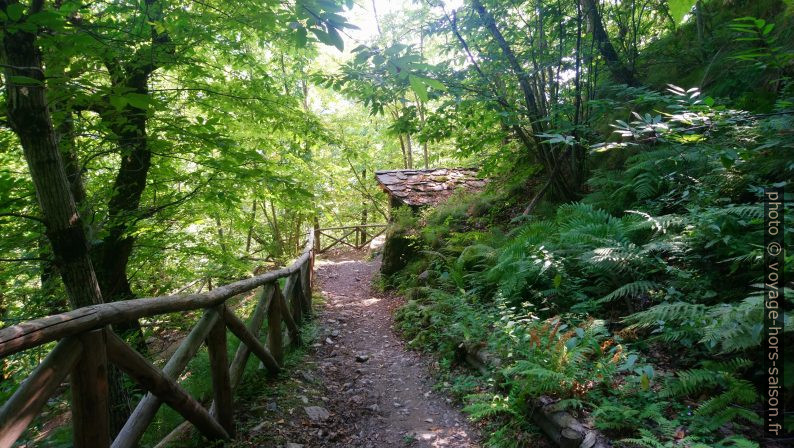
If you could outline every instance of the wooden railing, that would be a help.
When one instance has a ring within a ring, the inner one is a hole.
[[[74,447],[79,448],[123,448],[136,446],[162,403],[169,405],[208,439],[228,439],[234,435],[233,412],[233,392],[241,380],[249,356],[252,352],[272,374],[280,372],[285,343],[300,344],[299,324],[311,311],[313,266],[315,253],[314,232],[309,232],[308,244],[298,259],[288,267],[222,286],[201,294],[164,296],[95,305],[22,323],[0,330],[0,358],[54,341],[60,341],[0,409],[0,448],[11,447],[38,414],[65,378],[70,375],[72,398],[71,404]],[[109,325],[140,318],[203,309],[203,314],[162,369],[156,367],[112,331]],[[112,443],[110,435],[108,373],[110,364],[114,364],[147,391]],[[213,400],[208,410],[176,382],[204,341],[207,345],[212,379]],[[247,326],[226,304],[230,298],[261,287]],[[242,342],[231,362],[227,359],[227,328]],[[259,337],[266,317],[268,322],[267,344],[261,344]],[[283,291],[278,282],[286,278]],[[288,332],[283,332],[282,321]]]
[[[386,231],[387,224],[361,224],[359,225],[336,227],[320,228],[314,229],[316,249],[318,253],[324,253],[338,245],[343,245],[354,249],[359,250],[367,246],[377,237]],[[323,237],[332,241],[324,247],[322,245]]]

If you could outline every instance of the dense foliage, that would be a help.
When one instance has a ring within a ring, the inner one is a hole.
[[[650,94],[662,115],[635,114],[635,121],[615,123],[616,131],[641,142],[653,133],[653,143],[594,145],[620,161],[607,162],[589,178],[590,192],[577,203],[566,204],[508,228],[492,225],[501,212],[490,207],[480,211],[466,203],[428,214],[414,236],[416,246],[427,248],[425,259],[408,268],[399,283],[414,297],[399,313],[400,325],[413,345],[438,351],[450,366],[473,353],[495,360],[493,373],[482,378],[476,390],[488,384],[485,391],[466,396],[469,410],[476,419],[502,414],[522,419],[529,400],[546,394],[559,398],[559,407],[589,414],[597,427],[632,445],[653,446],[686,442],[701,446],[756,446],[748,440],[759,440],[761,379],[764,352],[760,349],[763,320],[761,187],[792,180],[790,115],[758,116],[698,101],[698,91],[671,88],[668,95],[654,95],[642,90],[631,91],[634,100],[646,101]],[[498,431],[494,445],[510,444],[515,439]],[[794,326],[787,316],[784,332],[790,336]],[[785,227],[790,228],[794,219],[788,216]]]
[[[5,326],[90,303],[68,276],[54,217],[32,156],[53,147],[69,188],[61,203],[75,208],[67,224],[84,242],[102,302],[205,289],[286,263],[295,255],[310,227],[386,221],[391,209],[372,176],[377,169],[475,165],[490,182],[484,194],[460,196],[434,211],[392,210],[392,234],[409,239],[412,264],[383,283],[403,290],[409,301],[398,313],[400,329],[413,346],[438,353],[453,390],[462,396],[472,417],[489,421],[491,446],[529,446],[538,435],[526,415],[533,400],[547,396],[626,446],[757,446],[761,436],[762,190],[769,187],[789,188],[794,177],[794,82],[794,11],[788,0],[457,1],[354,2],[325,0],[239,2],[147,0],[140,2],[29,1],[0,0],[0,63],[4,69],[0,146],[0,325]],[[143,352],[159,362],[158,344],[183,334],[193,316],[178,315],[119,325]],[[7,398],[49,349],[45,346],[0,360],[0,397]],[[192,391],[201,396],[206,356],[193,365]],[[161,415],[149,439],[171,430],[174,415]],[[63,413],[66,398],[50,402],[49,417]],[[33,432],[28,437],[56,442],[59,434]],[[784,225],[790,246],[793,214],[788,207]],[[791,388],[794,364],[787,358],[785,385]],[[794,261],[786,251],[784,277],[790,279]],[[784,331],[790,348],[793,325],[788,314]],[[42,104],[25,110],[41,93]],[[477,369],[459,369],[468,359]]]

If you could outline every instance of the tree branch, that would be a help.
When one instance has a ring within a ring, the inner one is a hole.
[[[23,214],[15,213],[0,213],[0,217],[14,217],[27,219],[39,222],[40,223],[46,225],[46,221],[43,218],[35,216]]]
[[[375,207],[378,212],[384,219],[388,220],[388,216],[382,209],[380,205],[376,199],[368,192],[364,186],[363,182],[357,172],[357,171],[348,157],[345,157],[357,181],[361,187],[360,189],[353,187],[369,199]]]
[[[0,262],[31,262],[52,261],[50,259],[42,257],[23,257],[21,258],[0,258]]]
[[[135,221],[136,222],[146,219],[155,215],[166,208],[184,203],[186,201],[197,194],[199,190],[210,183],[215,176],[211,176],[207,181],[197,187],[187,194],[178,199],[159,206],[153,207],[141,213]]]

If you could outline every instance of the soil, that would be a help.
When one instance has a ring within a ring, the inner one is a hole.
[[[365,253],[350,252],[318,260],[315,266],[317,291],[322,293],[326,304],[316,312],[317,334],[305,357],[297,363],[289,378],[267,397],[260,397],[247,414],[248,429],[238,432],[238,443],[243,446],[274,447],[427,447],[478,448],[476,430],[448,398],[433,390],[434,381],[431,375],[433,360],[407,348],[393,329],[393,312],[403,299],[373,290],[372,279],[379,266],[379,261],[365,261]]]

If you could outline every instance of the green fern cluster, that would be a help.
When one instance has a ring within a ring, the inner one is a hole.
[[[700,417],[693,421],[693,427],[704,433],[710,433],[728,423],[741,420],[752,424],[759,425],[763,423],[762,419],[754,412],[747,408],[757,402],[760,398],[753,384],[739,376],[739,372],[753,365],[749,359],[735,358],[724,362],[704,361],[701,368],[684,370],[677,372],[676,377],[667,382],[662,392],[663,397],[695,396],[707,392],[712,394],[711,398],[704,401],[695,409],[695,415]]]
[[[428,220],[434,226],[446,226],[446,233],[435,228],[423,263],[431,273],[430,287],[401,311],[400,323],[415,345],[437,349],[450,361],[465,347],[483,349],[500,361],[492,372],[494,390],[468,397],[470,414],[509,427],[521,419],[528,400],[543,396],[557,397],[557,408],[590,415],[595,425],[627,446],[668,447],[689,446],[734,447],[758,446],[741,435],[753,433],[760,422],[756,413],[760,396],[751,380],[761,364],[763,295],[755,286],[763,276],[763,212],[760,202],[762,187],[794,183],[794,164],[790,160],[794,117],[783,115],[758,122],[739,112],[715,108],[699,99],[696,91],[672,88],[673,96],[627,88],[646,107],[667,107],[670,114],[646,115],[617,127],[630,134],[657,127],[657,142],[626,147],[595,171],[589,181],[590,192],[579,202],[538,208],[537,216],[517,220],[503,232],[463,231],[466,221]],[[794,210],[785,210],[787,246],[794,233]],[[688,121],[709,124],[709,134],[686,129]],[[792,315],[786,314],[783,332],[789,336],[794,329]],[[784,277],[791,278],[793,263],[787,262]],[[791,302],[794,292],[784,291]],[[444,233],[444,242],[434,236]]]
[[[763,290],[761,289],[737,303],[721,303],[710,306],[694,303],[678,302],[659,304],[647,310],[629,316],[623,320],[632,327],[652,330],[651,337],[667,342],[685,342],[689,344],[699,341],[707,350],[721,354],[738,352],[760,346],[763,323]],[[783,333],[790,333],[794,331],[794,321],[788,312],[784,317]],[[792,290],[784,288],[785,297],[791,297]]]
[[[564,399],[575,399],[583,397],[591,390],[609,383],[623,357],[622,348],[605,342],[610,338],[602,320],[588,320],[575,326],[564,322],[559,318],[543,320],[523,318],[514,310],[503,310],[503,314],[496,327],[494,336],[491,340],[491,346],[498,350],[502,358],[511,360],[501,370],[501,374],[506,380],[514,394],[520,399],[549,395]]]
[[[685,436],[679,439],[674,439],[663,441],[652,431],[645,428],[638,428],[639,437],[621,439],[618,446],[648,448],[676,448],[684,446],[691,448],[759,448],[760,444],[738,436],[732,436],[724,439],[718,442],[704,442],[703,438],[696,436]]]

